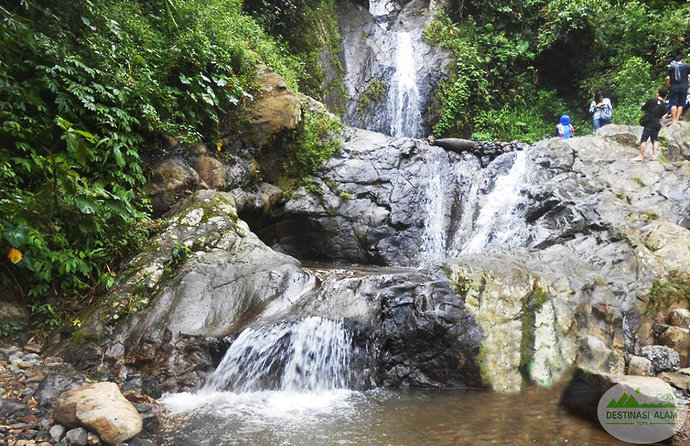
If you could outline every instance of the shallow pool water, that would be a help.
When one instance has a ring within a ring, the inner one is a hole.
[[[624,445],[596,426],[569,414],[558,406],[562,385],[549,388],[531,387],[519,393],[509,394],[475,390],[391,391],[380,390],[365,392],[338,390],[315,393],[299,393],[280,391],[241,393],[221,392],[168,394],[162,401],[170,412],[165,416],[163,444],[170,446],[209,445],[520,445]]]

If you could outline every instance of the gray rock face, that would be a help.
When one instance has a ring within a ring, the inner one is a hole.
[[[151,249],[135,257],[96,314],[81,315],[83,344],[70,346],[73,358],[102,358],[112,370],[150,369],[164,391],[200,385],[241,330],[258,325],[271,325],[313,316],[345,320],[362,355],[354,360],[366,386],[482,386],[515,391],[527,382],[552,383],[572,364],[623,374],[626,354],[650,342],[648,309],[654,305],[648,298],[653,281],[671,272],[690,270],[690,232],[687,228],[689,173],[688,161],[669,164],[630,162],[636,151],[634,129],[610,125],[601,135],[567,140],[550,139],[523,150],[488,155],[450,152],[421,140],[394,138],[363,130],[348,130],[345,147],[312,182],[320,192],[299,189],[281,208],[280,192],[268,185],[233,195],[215,191],[198,191],[169,212],[170,226],[151,241]],[[379,265],[384,267],[304,266],[290,254],[301,259]],[[237,216],[237,205],[242,208],[259,237]]]
[[[680,359],[677,351],[665,346],[654,345],[650,346],[646,346],[641,349],[641,356],[647,358],[652,364],[655,375],[656,374],[667,371],[677,371],[680,367]]]
[[[426,387],[459,386],[482,387],[481,370],[476,360],[482,340],[482,331],[464,305],[453,293],[448,282],[443,278],[421,272],[407,275],[397,275],[386,278],[380,290],[382,299],[381,324],[375,332],[375,341],[379,355],[378,362],[382,384],[388,387]]]
[[[283,215],[278,222],[257,230],[260,237],[274,248],[302,259],[323,260],[383,265],[419,265],[444,256],[446,235],[463,216],[462,199],[470,190],[469,178],[461,173],[478,171],[480,165],[477,159],[469,154],[461,155],[428,145],[425,141],[402,138],[391,139],[377,133],[352,129],[346,136],[345,147],[338,156],[328,161],[325,175],[313,180],[321,192],[316,195],[303,189],[297,190],[285,206]],[[430,215],[433,211],[443,234],[432,240]],[[438,181],[432,185],[428,180],[432,175]]]
[[[49,433],[51,437],[51,439],[55,442],[57,442],[61,440],[65,432],[66,428],[60,424],[56,424],[51,427]]]

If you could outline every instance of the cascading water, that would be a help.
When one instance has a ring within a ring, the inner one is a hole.
[[[261,327],[245,329],[232,344],[217,368],[200,391],[165,395],[161,401],[173,413],[185,413],[188,420],[200,419],[202,425],[207,425],[210,417],[221,423],[230,423],[234,427],[220,434],[241,432],[245,437],[260,436],[262,431],[289,431],[290,422],[297,426],[307,425],[322,416],[332,416],[349,411],[353,400],[359,398],[359,393],[350,390],[351,363],[353,352],[353,337],[343,322],[316,317],[309,317],[302,320]],[[180,444],[219,444],[182,441]],[[224,440],[221,444],[231,444],[232,440]]]
[[[207,382],[204,390],[229,390],[237,392],[245,392],[267,390],[303,391],[320,391],[332,389],[343,389],[349,387],[350,362],[352,351],[352,337],[342,321],[334,321],[317,317],[310,317],[300,321],[256,328],[249,328],[243,331],[230,347],[219,365]]]
[[[386,102],[386,109],[390,119],[388,133],[395,137],[419,137],[423,135],[421,110],[424,106],[417,82],[418,68],[416,64],[413,40],[421,41],[421,31],[393,31],[389,29],[388,15],[398,7],[395,2],[388,0],[369,0],[369,13],[375,17],[378,25],[374,32],[380,35],[383,46],[379,55],[390,56],[389,60],[380,60],[381,64],[392,69],[393,74],[389,81]]]
[[[428,265],[446,258],[446,207],[444,198],[446,189],[442,175],[442,164],[439,157],[432,153],[428,155],[433,159],[427,159],[425,164],[428,170],[427,175],[428,182],[424,191],[425,197],[425,223],[421,248],[422,263]]]
[[[391,80],[388,98],[387,97],[389,111],[392,118],[391,122],[390,135],[397,137],[405,136],[410,137],[418,137],[422,136],[421,124],[422,120],[421,111],[422,105],[421,98],[417,84],[417,70],[412,43],[411,32],[397,32],[395,40],[395,73]]]
[[[485,204],[481,209],[475,222],[472,234],[461,250],[460,254],[469,254],[480,253],[490,247],[500,246],[506,243],[522,224],[522,220],[517,210],[521,202],[520,189],[523,183],[523,179],[528,166],[528,159],[526,151],[515,152],[515,159],[512,166],[507,174],[497,178],[493,189],[485,198]],[[470,198],[476,200],[476,196]]]

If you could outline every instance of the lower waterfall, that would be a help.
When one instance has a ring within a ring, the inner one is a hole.
[[[311,317],[298,321],[284,323],[277,325],[245,329],[232,344],[217,368],[205,385],[204,390],[228,390],[238,392],[269,390],[304,391],[320,391],[332,389],[343,389],[349,387],[350,362],[352,351],[352,337],[342,321],[334,321],[317,317]]]

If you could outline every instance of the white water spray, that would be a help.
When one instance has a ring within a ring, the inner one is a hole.
[[[435,157],[431,152],[432,160],[426,160],[426,166],[428,170],[427,175],[428,182],[425,189],[425,206],[426,220],[423,234],[421,254],[423,263],[428,265],[440,260],[446,259],[446,214],[445,193],[444,181],[442,175],[442,164],[439,157]]]
[[[342,321],[334,321],[317,317],[310,317],[300,321],[244,330],[230,347],[216,370],[209,379],[205,387],[208,391],[229,390],[237,392],[246,392],[266,390],[304,391],[318,391],[347,388],[349,384],[350,364],[352,349],[352,337]]]
[[[421,97],[417,85],[417,68],[412,41],[412,35],[408,32],[397,32],[395,40],[395,73],[391,80],[388,98],[388,106],[391,118],[390,132],[392,136],[397,137],[405,136],[410,137],[422,137]]]

